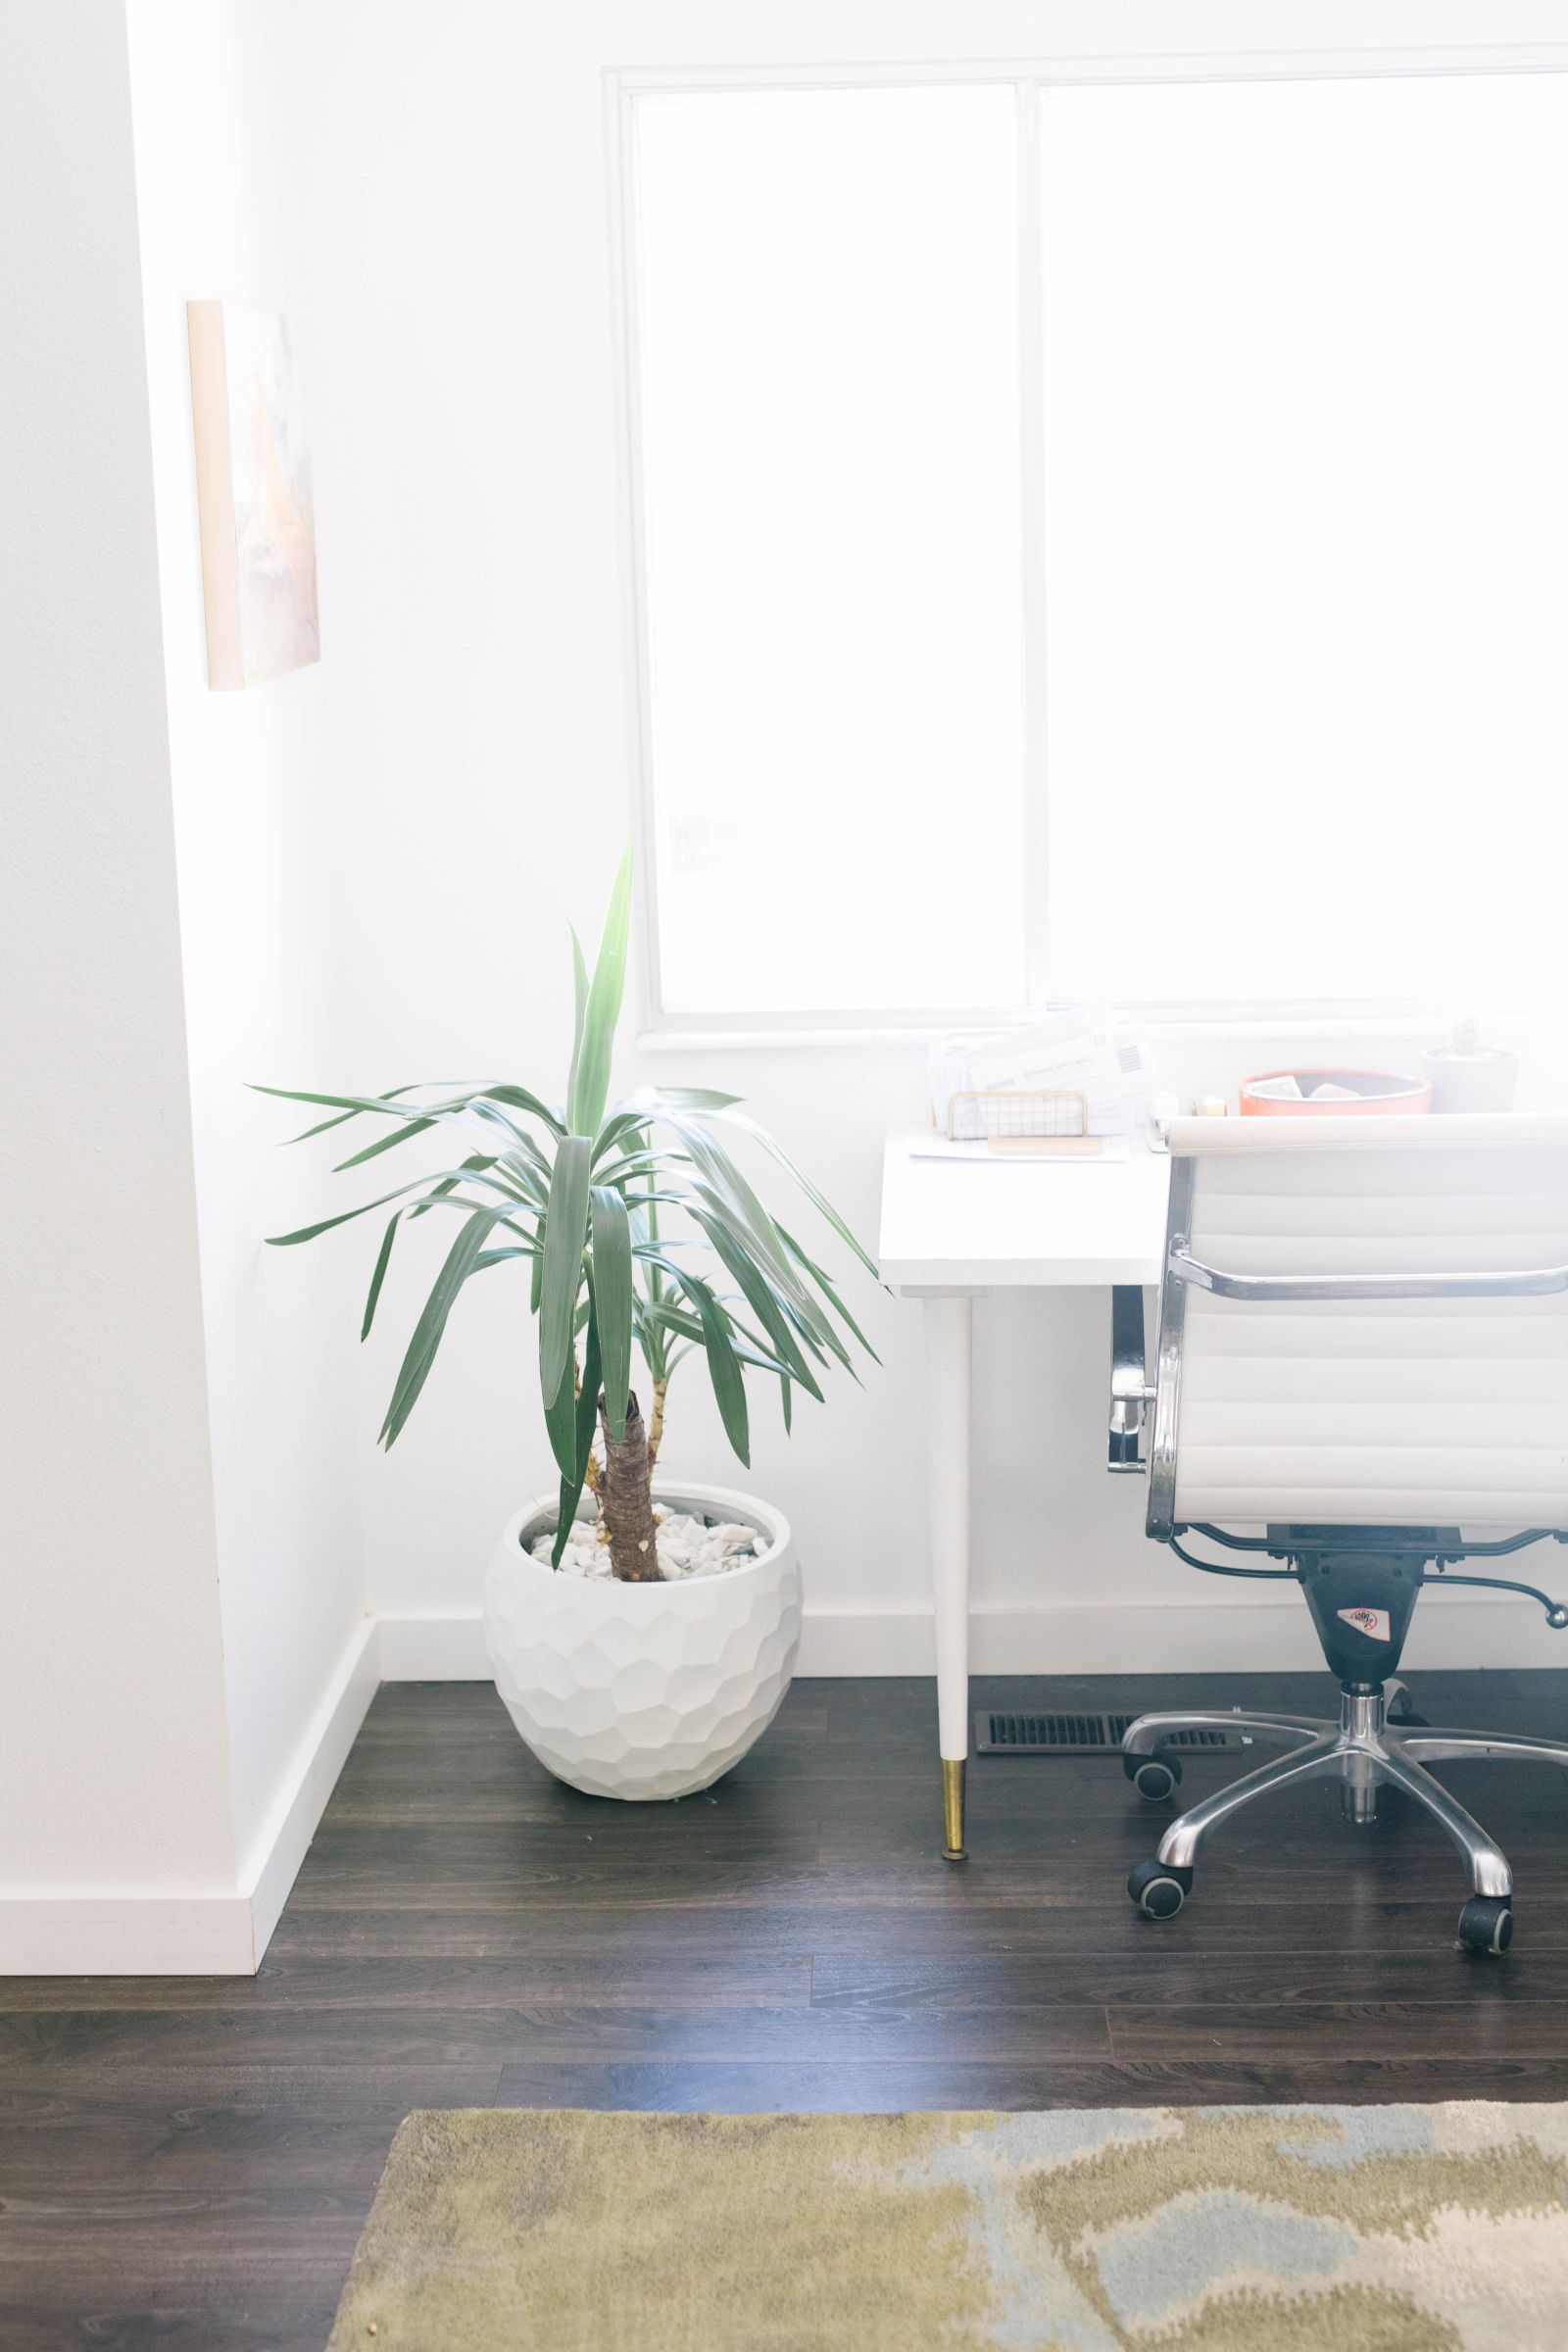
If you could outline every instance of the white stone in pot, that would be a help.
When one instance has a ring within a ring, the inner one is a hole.
[[[554,1498],[537,1497],[510,1520],[491,1556],[485,1583],[485,1630],[499,1692],[524,1741],[554,1775],[588,1793],[637,1800],[674,1798],[708,1788],[740,1759],[771,1721],[789,1686],[800,1642],[802,1580],[788,1522],[770,1506],[729,1490],[655,1484],[658,1507],[756,1529],[757,1555],[720,1574],[637,1585],[558,1573],[529,1556],[532,1540],[557,1520]]]

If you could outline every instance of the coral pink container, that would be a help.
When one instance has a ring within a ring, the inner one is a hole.
[[[1409,1074],[1335,1068],[1265,1071],[1242,1083],[1239,1105],[1243,1115],[1271,1116],[1328,1116],[1419,1114],[1431,1111],[1433,1092],[1431,1082]],[[1329,1083],[1353,1090],[1357,1099],[1317,1101],[1281,1099],[1253,1092],[1265,1080],[1294,1076],[1305,1097],[1319,1084]]]

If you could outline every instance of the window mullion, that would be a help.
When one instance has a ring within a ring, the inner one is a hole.
[[[1016,81],[1018,324],[1024,732],[1025,947],[1028,999],[1041,1007],[1050,1002],[1050,853],[1046,601],[1047,458],[1044,433],[1045,322],[1043,313],[1041,129],[1044,90],[1037,79]]]

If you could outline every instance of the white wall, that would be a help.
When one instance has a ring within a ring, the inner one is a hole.
[[[565,922],[593,934],[630,812],[603,70],[612,65],[1027,56],[1106,49],[1564,38],[1568,11],[1537,0],[1485,8],[1452,0],[1221,0],[902,5],[870,0],[736,6],[706,0],[573,0],[521,9],[505,0],[285,0],[272,14],[289,77],[278,123],[299,314],[315,390],[325,626],[353,862],[343,877],[341,1082],[378,1086],[470,1072],[561,1085],[569,1013]],[[1141,1538],[1142,1494],[1101,1470],[1105,1307],[1090,1296],[990,1299],[978,1309],[976,1593],[992,1624],[977,1662],[1075,1666],[1308,1661],[1305,1614],[1190,1576]],[[371,1443],[436,1239],[395,1264],[359,1399],[370,1593],[379,1611],[439,1624],[403,1629],[385,1654],[413,1671],[446,1661],[481,1671],[477,1643],[441,1628],[476,1609],[481,1565],[496,1527],[521,1495],[550,1485],[522,1288],[501,1272],[463,1300],[431,1387],[391,1458],[372,1457]],[[917,1308],[872,1296],[862,1303],[886,1368],[800,1412],[788,1446],[763,1397],[752,1476],[796,1521],[808,1586],[808,1663],[907,1668],[929,1658]],[[623,1054],[618,1077],[732,1086],[800,1152],[863,1234],[874,1238],[882,1128],[924,1115],[917,1053],[823,1046],[809,1051]],[[727,1476],[728,1462],[700,1371],[686,1370],[673,1393],[669,1468]],[[1225,1087],[1290,1049],[1255,1037],[1173,1049],[1171,1083]],[[1501,1653],[1541,1658],[1540,1623],[1525,1609],[1494,1636]],[[1414,1649],[1459,1640],[1431,1607]],[[332,1243],[367,1273],[374,1238]],[[345,1326],[333,1356],[346,1373],[355,1347]]]
[[[117,0],[69,0],[0,24],[0,295],[8,324],[0,443],[5,448],[0,717],[18,821],[5,868],[7,1231],[1,1417],[8,1452],[0,1743],[0,1969],[86,1971],[247,1969],[256,1963],[375,1681],[374,1630],[366,1610],[352,1372],[334,1348],[355,1313],[348,1266],[268,1252],[261,1237],[303,1221],[308,1172],[270,1148],[291,1122],[243,1089],[247,1078],[306,1082],[340,1059],[334,736],[320,670],[242,695],[207,688],[184,304],[205,294],[287,309],[291,296],[274,184],[262,0],[134,0],[128,19]]]
[[[262,1237],[308,1221],[310,1172],[273,1145],[311,1119],[245,1091],[249,1080],[309,1086],[344,1056],[338,1033],[337,751],[331,723],[331,670],[323,663],[242,693],[208,688],[185,304],[208,296],[290,314],[294,292],[283,235],[261,0],[131,0],[129,22],[142,282],[189,1053],[235,1836],[242,1884],[264,1867],[300,1780],[315,1761],[321,1712],[363,1667],[366,1622],[351,1353],[355,1310],[345,1262],[317,1251],[270,1251]],[[324,596],[327,662],[331,660],[333,597]]]
[[[0,375],[0,768],[6,779],[7,850],[0,863],[0,1096],[4,1102],[4,1250],[0,1254],[0,1966],[55,1965],[62,1950],[90,1967],[92,1938],[120,1901],[202,1908],[235,1884],[188,1103],[123,22],[98,0],[58,0],[0,17],[0,308],[8,357]]]

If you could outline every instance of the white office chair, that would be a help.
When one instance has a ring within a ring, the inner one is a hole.
[[[1383,1117],[1184,1120],[1173,1125],[1170,1201],[1155,1385],[1146,1386],[1140,1295],[1118,1294],[1113,1334],[1111,1467],[1140,1470],[1144,1410],[1152,1403],[1148,1533],[1193,1566],[1231,1576],[1291,1578],[1301,1585],[1329,1667],[1341,1684],[1340,1719],[1191,1712],[1141,1716],[1124,1735],[1124,1768],[1146,1798],[1168,1797],[1181,1776],[1169,1743],[1177,1735],[1221,1730],[1288,1750],[1170,1823],[1154,1858],[1134,1868],[1128,1890],[1146,1916],[1166,1919],[1182,1909],[1203,1840],[1244,1804],[1302,1780],[1337,1779],[1349,1822],[1371,1822],[1381,1783],[1401,1788],[1435,1815],[1464,1858],[1472,1892],[1459,1917],[1463,1943],[1498,1953],[1512,1940],[1512,1878],[1505,1856],[1425,1766],[1445,1759],[1500,1756],[1568,1765],[1568,1743],[1389,1723],[1387,1694],[1423,1584],[1488,1585],[1531,1594],[1560,1630],[1568,1611],[1529,1585],[1451,1573],[1449,1563],[1568,1536],[1568,1117]],[[1285,1562],[1272,1568],[1197,1557],[1183,1537]]]

